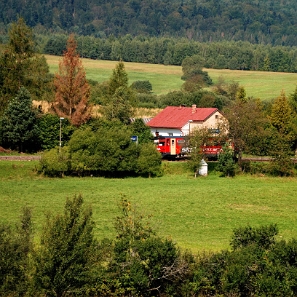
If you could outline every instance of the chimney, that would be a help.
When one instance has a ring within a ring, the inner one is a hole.
[[[196,113],[196,105],[194,103],[192,106],[192,114]]]

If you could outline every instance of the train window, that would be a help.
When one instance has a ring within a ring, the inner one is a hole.
[[[178,139],[177,142],[179,144],[184,144],[185,142],[185,140],[183,139]]]

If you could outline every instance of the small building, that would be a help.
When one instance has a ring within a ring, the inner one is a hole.
[[[227,122],[225,118],[220,111],[216,108],[197,108],[196,105],[192,105],[192,107],[177,106],[168,106],[157,115],[148,122],[147,124],[150,128],[153,135],[156,136],[184,136],[189,135],[191,131],[201,128],[207,128],[213,130],[213,133],[219,133],[220,126]]]

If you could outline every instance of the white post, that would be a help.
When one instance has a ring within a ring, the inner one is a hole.
[[[60,117],[60,128],[59,143],[59,152],[61,152],[62,140],[62,120],[64,120],[64,118],[62,117]]]

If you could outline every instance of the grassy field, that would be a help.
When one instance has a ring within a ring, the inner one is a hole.
[[[117,206],[122,194],[126,196],[139,211],[147,215],[153,215],[150,222],[159,235],[172,238],[180,247],[190,249],[194,252],[205,250],[212,251],[228,248],[231,235],[234,228],[248,225],[257,226],[276,222],[280,230],[279,239],[297,238],[297,189],[296,178],[277,178],[249,176],[238,176],[234,178],[222,178],[212,170],[207,177],[194,178],[185,168],[185,163],[175,162],[170,162],[163,164],[167,174],[160,178],[148,179],[139,178],[109,179],[89,177],[83,178],[46,178],[35,175],[34,171],[37,161],[23,162],[0,161],[0,221],[12,223],[18,220],[21,208],[26,205],[32,208],[35,230],[37,235],[43,223],[45,213],[49,211],[56,213],[62,211],[66,197],[72,197],[77,194],[82,194],[86,203],[92,206],[96,223],[96,237],[101,238],[107,237],[111,238],[115,235],[113,227],[114,219],[118,213]]]
[[[275,98],[280,95],[281,91],[284,90],[287,95],[293,93],[297,84],[297,73],[291,73],[260,72],[252,71],[222,70],[216,69],[206,69],[213,80],[216,83],[221,76],[226,82],[235,81],[246,88],[247,96],[252,96],[263,100]],[[168,92],[180,89],[183,82],[181,79],[182,71],[181,66],[170,66],[139,63],[129,63],[125,62],[125,67],[128,74],[130,84],[131,82],[138,80],[149,80],[152,84],[154,93],[158,95],[168,93]],[[101,82],[108,80],[117,62],[113,61],[108,61],[83,59],[83,64],[85,68],[88,78]],[[63,58],[54,56],[46,55],[46,58],[52,73],[57,72],[59,62]]]

